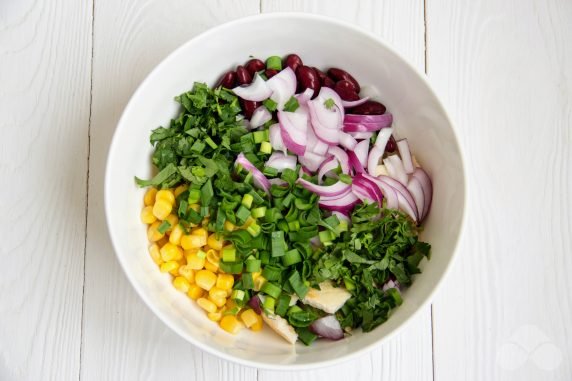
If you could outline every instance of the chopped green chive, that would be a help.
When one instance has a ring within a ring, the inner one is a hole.
[[[249,233],[254,237],[256,237],[260,234],[261,230],[261,226],[254,222],[248,226],[246,230]]]
[[[250,258],[245,261],[245,268],[247,272],[251,273],[260,271],[261,265],[261,260],[252,258]]]
[[[254,198],[251,194],[245,194],[242,199],[241,204],[247,208],[250,209],[252,205]]]
[[[286,293],[281,293],[277,300],[275,309],[275,313],[280,316],[284,317],[286,314],[288,310],[291,299],[290,295],[284,294]]]
[[[283,110],[284,111],[288,112],[292,112],[296,111],[299,107],[299,103],[297,99],[296,98],[292,96],[285,104]]]
[[[266,154],[271,154],[272,152],[272,146],[270,143],[270,142],[265,141],[260,144],[260,152]]]
[[[164,234],[171,226],[170,222],[166,220],[162,222],[157,229],[158,232],[162,234]]]
[[[267,207],[265,206],[261,206],[263,207],[254,208],[251,213],[251,216],[254,218],[261,218],[265,216],[267,209]]]
[[[309,290],[309,288],[302,280],[298,271],[294,271],[288,279],[293,289],[300,299],[303,299],[306,295]]]
[[[269,314],[273,314],[274,313],[275,303],[275,298],[271,297],[272,296],[267,296],[264,301],[262,305],[265,312]]]
[[[241,277],[242,283],[244,289],[249,290],[254,288],[254,284],[253,280],[252,273],[248,272],[244,272]],[[248,267],[248,260],[246,263]]]
[[[188,203],[191,204],[195,204],[199,202],[201,198],[201,190],[197,189],[191,189],[189,190]]]
[[[292,249],[285,253],[285,254],[282,258],[282,262],[284,266],[290,266],[294,264],[298,263],[302,261],[301,255],[297,249]]]
[[[282,269],[275,266],[268,265],[267,264],[262,271],[261,275],[266,279],[269,281],[276,281],[280,279],[281,277]]]
[[[275,231],[271,233],[271,243],[272,257],[276,257],[283,256],[285,253],[285,248],[286,244],[284,240],[284,231]]]
[[[266,281],[262,286],[260,290],[262,292],[274,298],[278,298],[282,290],[279,286],[269,281]]]
[[[222,258],[224,262],[234,262],[236,259],[236,248],[233,246],[227,246],[223,248],[222,253]]]
[[[332,98],[328,98],[324,103],[324,106],[328,109],[332,109],[333,106],[334,108],[335,103],[333,99]]]
[[[267,69],[271,69],[278,70],[278,71],[282,70],[282,61],[281,57],[277,56],[271,56],[267,58],[266,63],[266,67]]]
[[[263,101],[263,105],[268,109],[268,111],[272,112],[276,111],[277,107],[277,103],[273,100],[269,98]]]
[[[269,131],[267,130],[263,130],[261,131],[257,131],[253,132],[253,136],[254,140],[255,143],[259,144],[265,141],[268,141],[269,139]]]
[[[244,224],[250,215],[251,213],[249,209],[243,205],[240,205],[236,212],[236,216],[237,220],[240,225]]]
[[[206,137],[205,140],[205,141],[212,149],[216,149],[218,146],[210,137]]]

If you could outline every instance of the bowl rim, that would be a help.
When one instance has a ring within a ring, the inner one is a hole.
[[[122,269],[131,285],[147,307],[169,328],[191,344],[208,353],[231,362],[253,368],[280,371],[291,371],[316,369],[343,363],[370,352],[392,338],[420,314],[433,299],[450,272],[454,262],[458,256],[459,244],[464,234],[467,218],[467,208],[468,192],[466,173],[466,162],[455,125],[429,81],[426,75],[414,66],[390,45],[377,35],[351,23],[327,16],[306,13],[292,12],[277,12],[252,15],[240,18],[214,26],[193,37],[168,54],[164,59],[149,72],[131,96],[123,111],[114,131],[106,161],[104,181],[104,205],[107,229],[114,251]],[[134,100],[139,97],[147,83],[159,71],[196,41],[208,38],[212,34],[223,29],[232,28],[238,25],[250,23],[261,19],[304,19],[333,24],[338,27],[348,29],[355,33],[371,40],[380,45],[399,58],[426,87],[435,98],[437,107],[451,127],[454,141],[458,148],[459,153],[463,187],[462,204],[462,213],[460,229],[453,246],[451,258],[446,265],[442,275],[434,285],[428,296],[410,316],[400,322],[396,328],[378,340],[355,351],[336,358],[304,364],[270,364],[248,359],[241,359],[204,344],[169,323],[166,316],[156,307],[141,289],[137,286],[133,277],[128,270],[128,265],[120,254],[119,247],[116,243],[119,239],[111,229],[111,212],[108,200],[112,197],[110,167],[118,145],[118,132],[122,127],[128,111],[133,106]]]

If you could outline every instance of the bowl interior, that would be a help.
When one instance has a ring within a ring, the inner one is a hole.
[[[170,327],[187,340],[212,353],[244,364],[270,368],[306,367],[331,363],[362,351],[392,334],[427,302],[451,262],[463,221],[465,194],[465,183],[461,156],[451,123],[432,90],[417,72],[391,49],[369,34],[337,21],[309,15],[272,14],[239,20],[213,29],[188,42],[163,61],[148,77],[134,95],[126,108],[115,133],[108,160],[105,189],[106,211],[110,234],[120,262],[132,284],[149,307]],[[251,56],[263,58],[272,55],[283,55],[293,52],[298,53],[307,65],[323,68],[341,67],[351,72],[361,84],[373,86],[379,93],[379,98],[394,115],[396,136],[409,138],[412,151],[433,179],[435,199],[421,238],[433,244],[432,259],[423,263],[423,274],[417,276],[412,287],[405,291],[404,303],[387,322],[368,334],[358,332],[339,342],[318,342],[310,347],[289,345],[267,328],[259,334],[244,330],[235,336],[225,333],[202,312],[192,301],[172,287],[169,275],[160,273],[148,255],[145,229],[139,219],[143,193],[134,183],[133,176],[151,177],[149,131],[167,123],[179,111],[173,97],[191,88],[195,80],[214,85],[222,73],[246,61]]]

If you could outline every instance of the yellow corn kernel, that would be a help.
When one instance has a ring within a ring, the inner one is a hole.
[[[204,265],[204,268],[214,273],[218,272],[222,272],[222,270],[220,270],[219,265],[218,263],[215,264],[208,261],[206,261]]]
[[[174,196],[177,197],[182,193],[186,191],[188,189],[188,185],[184,184],[182,184],[175,188],[174,192]]]
[[[203,237],[206,239],[208,236],[208,231],[203,228],[196,228],[192,230],[191,234],[194,235]],[[205,244],[206,246],[206,243]]]
[[[200,270],[204,268],[205,262],[205,258],[200,256],[196,251],[195,253],[191,253],[187,255],[186,260],[187,258],[187,266],[194,270]]]
[[[251,328],[250,327],[258,322],[257,316],[259,316],[255,311],[251,309],[247,309],[240,314],[240,317],[242,321],[247,328]]]
[[[181,276],[177,276],[173,281],[173,284],[176,289],[182,292],[187,293],[189,290],[191,285],[189,281],[185,278]]]
[[[208,270],[200,270],[196,272],[195,277],[195,283],[200,287],[207,291],[208,291],[215,285],[217,277],[214,273]]]
[[[216,287],[223,290],[227,290],[232,289],[234,283],[234,279],[233,275],[229,274],[220,274],[217,276]]]
[[[163,262],[160,252],[159,246],[156,243],[149,246],[149,253],[154,262],[158,265],[161,265]]]
[[[227,310],[231,310],[238,306],[237,305],[235,301],[232,298],[227,299],[227,300],[225,305]]]
[[[234,224],[227,220],[224,224],[224,228],[225,230],[230,232],[235,230],[236,226]]]
[[[155,242],[160,240],[160,239],[164,237],[164,233],[160,233],[158,230],[160,223],[161,222],[157,221],[152,224],[149,227],[147,231],[148,240],[151,242]]]
[[[158,199],[155,203],[153,207],[153,214],[157,219],[162,220],[166,219],[170,214],[172,210],[172,204],[171,204],[167,201],[163,199]]]
[[[151,224],[156,221],[156,218],[153,213],[153,207],[151,206],[145,206],[142,210],[140,216],[142,222],[146,224]]]
[[[236,318],[236,316],[231,315],[227,315],[222,317],[220,323],[219,323],[221,328],[228,332],[232,334],[235,334],[239,332],[243,327],[242,323]]]
[[[223,308],[218,311],[210,313],[211,312],[207,313],[207,318],[208,316],[209,320],[217,322],[220,321],[223,315],[225,309]]]
[[[227,292],[227,298],[231,296],[233,291],[232,287],[231,289],[226,290]]]
[[[226,302],[226,297],[220,297],[222,298],[217,297],[213,297],[209,296],[208,299],[214,303],[219,308],[224,306]],[[226,295],[226,291],[223,291],[225,295]]]
[[[208,249],[206,253],[206,260],[213,264],[217,266],[220,261],[220,254],[216,251],[212,249]]]
[[[160,265],[160,271],[164,273],[170,272],[171,274],[174,270],[178,270],[179,266],[180,266],[178,262],[174,261],[167,261],[169,262],[165,262]]]
[[[209,298],[213,298],[224,299],[224,301],[222,304],[223,306],[226,302],[226,297],[227,293],[226,290],[223,290],[215,286],[213,286],[209,291]]]
[[[174,205],[175,201],[175,196],[173,192],[169,189],[164,189],[158,191],[155,198],[155,203],[161,199],[167,201],[169,204]]]
[[[249,327],[253,332],[261,331],[263,327],[263,320],[261,316],[257,314],[256,315],[257,322]]]
[[[178,224],[172,229],[172,230],[169,237],[169,242],[175,245],[179,245],[184,232],[183,228]]]
[[[221,250],[224,244],[224,239],[223,241],[222,237],[218,238],[217,237],[215,233],[208,235],[207,243],[209,247],[215,250]]]
[[[167,242],[160,250],[161,256],[163,260],[163,261],[167,262],[168,261],[180,261],[183,257],[183,251],[179,246],[175,245],[170,242]]]
[[[178,219],[177,215],[173,214],[171,214],[165,219],[168,223],[169,221],[170,227],[165,231],[170,233],[176,226],[178,226],[179,219]]]
[[[183,277],[189,281],[189,283],[194,283],[195,279],[195,275],[194,270],[187,265],[184,265],[179,267],[178,271],[179,275]]]
[[[154,205],[157,192],[157,189],[155,188],[151,188],[145,193],[144,198],[144,205],[147,206],[152,206]]]
[[[253,217],[249,216],[245,222],[240,228],[243,229],[245,229],[249,227],[252,223],[256,221]]]
[[[200,298],[204,295],[204,290],[195,284],[191,284],[189,288],[189,290],[187,294],[191,299],[196,300]]]
[[[206,311],[212,313],[216,312],[217,310],[217,308],[215,304],[211,301],[207,299],[203,298],[199,298],[198,300],[197,298],[197,304]]]
[[[180,243],[184,250],[192,249],[201,248],[206,245],[207,237],[192,234],[190,235],[183,235],[181,238]]]
[[[266,280],[263,276],[259,276],[255,279],[253,279],[254,286],[254,290],[257,291],[259,291],[266,281]]]

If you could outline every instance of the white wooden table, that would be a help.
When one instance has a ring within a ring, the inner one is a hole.
[[[572,0],[447,1],[443,0],[233,0],[0,0],[0,247],[0,380],[314,380],[572,380]],[[103,212],[102,186],[107,148],[121,112],[136,86],[162,58],[188,39],[220,23],[251,14],[291,10],[325,14],[357,24],[384,38],[420,69],[424,70],[455,120],[466,157],[471,192],[468,224],[454,269],[431,306],[421,313],[402,333],[382,347],[354,361],[310,372],[284,373],[257,370],[229,363],[196,349],[165,327],[139,300],[120,269],[108,239]]]

